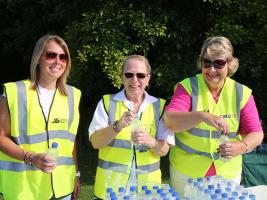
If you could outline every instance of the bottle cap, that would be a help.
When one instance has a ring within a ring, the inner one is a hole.
[[[57,148],[58,147],[58,143],[57,142],[53,142],[52,144],[52,148]]]
[[[151,195],[152,194],[151,190],[146,190],[145,194],[146,192],[146,195]]]
[[[130,191],[136,191],[136,186],[131,186],[130,189]]]

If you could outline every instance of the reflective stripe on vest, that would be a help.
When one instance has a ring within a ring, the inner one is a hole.
[[[111,170],[117,172],[128,174],[129,173],[128,169],[128,165],[121,164],[112,162],[108,162],[101,159],[98,159],[98,166],[104,169]],[[148,165],[136,166],[137,168],[137,174],[143,174],[152,172],[158,170],[160,167],[160,162],[158,162]]]
[[[29,170],[33,171],[34,170],[41,170],[31,165],[23,163],[13,162],[4,161],[0,161],[0,169],[2,170],[13,171],[20,172]],[[73,165],[74,163],[72,158],[68,157],[58,157],[57,160],[57,165]]]

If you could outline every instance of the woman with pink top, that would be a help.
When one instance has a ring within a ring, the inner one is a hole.
[[[210,37],[204,41],[199,58],[197,63],[202,73],[190,78],[187,78],[178,83],[175,91],[169,104],[166,108],[164,118],[166,126],[176,132],[175,137],[175,145],[171,148],[170,155],[170,174],[173,187],[182,195],[188,176],[193,178],[219,175],[224,178],[232,180],[239,184],[240,183],[242,166],[242,154],[252,151],[257,145],[261,144],[263,137],[263,133],[257,110],[251,90],[247,87],[237,82],[230,78],[237,70],[239,64],[238,59],[233,56],[233,48],[231,43],[226,37]],[[223,144],[219,145],[219,139],[222,134],[228,135],[229,141]],[[220,155],[224,158],[220,160]]]

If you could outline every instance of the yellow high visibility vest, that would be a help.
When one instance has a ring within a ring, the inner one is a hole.
[[[112,187],[114,191],[118,191],[118,187],[123,186],[125,188],[128,181],[134,155],[135,153],[137,172],[137,180],[139,184],[153,184],[151,183],[160,184],[161,182],[160,157],[155,155],[153,152],[148,149],[144,152],[141,152],[133,147],[131,140],[131,127],[127,127],[122,130],[108,146],[99,149],[98,158],[98,163],[94,191],[96,196],[103,199],[107,188]],[[164,99],[157,99],[159,100],[149,105],[141,115],[141,120],[143,124],[151,125],[151,136],[156,137],[159,120],[162,114],[165,103]],[[117,101],[113,99],[113,95],[104,95],[103,100],[105,108],[109,117],[109,124],[112,124],[115,120],[119,120],[123,113],[128,110],[123,101]]]
[[[171,148],[169,158],[173,168],[188,176],[195,178],[200,177],[204,177],[212,162],[214,162],[217,174],[229,179],[237,177],[240,173],[242,168],[242,157],[240,156],[233,158],[228,162],[221,161],[217,152],[219,138],[221,133],[214,128],[202,122],[191,129],[187,131],[176,133],[175,142],[175,146]],[[188,78],[179,83],[181,84],[190,95],[192,101],[191,111],[202,111],[211,113],[215,115],[223,117],[227,122],[229,124],[230,132],[229,136],[232,141],[240,140],[240,136],[238,131],[240,119],[240,112],[241,110],[247,102],[251,94],[251,90],[245,86],[229,78],[227,78],[217,103],[214,100],[208,88],[202,75],[200,73],[194,77]]]
[[[49,200],[53,195],[57,198],[68,195],[74,191],[75,167],[72,156],[73,149],[79,121],[79,112],[78,108],[81,94],[79,90],[69,85],[67,87],[69,94],[68,96],[62,96],[57,89],[56,91],[51,106],[47,122],[44,116],[39,101],[37,91],[29,88],[30,82],[26,79],[25,81],[13,82],[4,84],[7,101],[10,114],[11,126],[11,130],[10,135],[14,142],[26,151],[32,151],[36,153],[46,153],[49,147],[53,142],[57,142],[59,154],[58,161],[58,165],[51,174],[44,173],[35,167],[10,157],[0,151],[0,191],[3,195],[5,200]]]

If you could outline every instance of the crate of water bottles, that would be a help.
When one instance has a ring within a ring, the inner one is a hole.
[[[197,178],[198,179],[188,178],[188,179],[187,183],[184,189],[184,199],[187,200],[256,200],[256,196],[252,193],[242,186],[233,182],[234,181],[227,180],[223,178],[220,176],[211,176],[213,177]]]
[[[130,187],[129,191],[126,191],[124,187],[118,187],[118,191],[115,191],[111,188],[107,188],[104,200],[182,200],[178,194],[169,184],[163,184],[161,185],[153,185],[152,187],[147,185],[142,185],[138,187],[134,185],[130,186]]]

